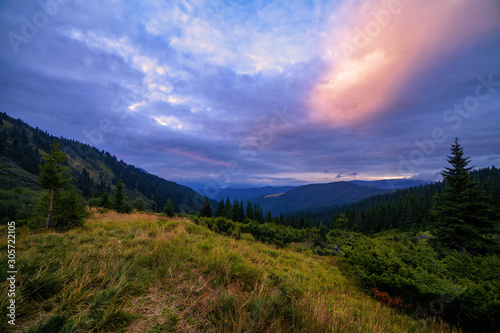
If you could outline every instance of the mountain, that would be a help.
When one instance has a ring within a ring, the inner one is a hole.
[[[261,206],[264,212],[269,211],[274,215],[281,213],[289,213],[295,211],[304,210],[325,208],[355,202],[369,197],[375,195],[391,192],[391,190],[359,185],[349,182],[342,181],[322,184],[312,184],[296,187],[282,194],[271,195],[263,196],[259,198],[252,199],[252,203],[255,203]]]
[[[246,201],[252,201],[252,199],[269,195],[273,195],[283,193],[295,188],[294,186],[280,186],[282,187],[264,186],[266,187],[250,188],[232,188],[220,189],[218,193],[212,198],[217,200],[229,198],[231,202],[236,199]]]
[[[358,180],[354,180],[349,182],[359,185],[368,186],[372,186],[384,189],[402,189],[412,187],[416,187],[421,185],[425,185],[434,183],[436,182],[431,181],[413,180],[407,179],[401,178],[403,179],[390,179],[370,181]]]
[[[199,211],[203,203],[203,196],[190,188],[148,173],[144,170],[128,164],[106,152],[74,140],[52,136],[46,131],[31,127],[20,119],[15,119],[4,113],[0,113],[0,188],[6,190],[21,187],[33,190],[40,190],[37,179],[42,156],[49,152],[52,143],[55,139],[61,143],[61,148],[67,157],[67,165],[69,169],[69,174],[73,180],[73,184],[86,199],[98,196],[104,191],[112,192],[119,179],[123,181],[125,188],[124,192],[128,200],[132,201],[139,198],[144,200],[150,209],[153,205],[157,210],[161,210],[169,199],[178,212],[194,213]],[[216,202],[212,200],[211,204],[215,208]]]
[[[432,227],[432,217],[431,210],[436,201],[436,194],[442,192],[445,186],[445,182],[432,182],[425,185],[400,189],[380,195],[373,196],[359,201],[322,210],[304,211],[294,215],[303,218],[311,225],[323,224],[329,226],[334,219],[344,213],[348,221],[347,226],[362,232],[377,232],[389,229],[409,230],[413,228],[419,228],[426,231]],[[470,175],[481,191],[485,194],[484,201],[492,207],[491,214],[491,220],[500,220],[500,170],[494,166],[471,171]]]

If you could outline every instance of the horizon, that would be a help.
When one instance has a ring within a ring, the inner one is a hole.
[[[199,184],[205,192],[240,185],[256,187],[271,186],[293,186],[340,181],[393,179],[439,180],[454,137],[458,137],[476,169],[499,165],[500,152],[500,3],[491,0],[475,3],[449,0],[412,2],[362,1],[302,1],[294,3],[271,1],[245,3],[236,1],[177,1],[172,3],[150,0],[141,4],[51,0],[20,3],[10,0],[0,5],[0,31],[4,38],[0,45],[0,70],[3,80],[0,102],[0,111],[58,137],[62,136],[91,145],[150,173],[198,190],[193,184]]]

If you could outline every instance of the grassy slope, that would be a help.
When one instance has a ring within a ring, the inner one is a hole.
[[[218,235],[186,219],[168,219],[159,216],[143,214],[122,215],[110,213],[95,213],[83,228],[65,233],[31,231],[19,227],[16,244],[18,268],[17,327],[19,331],[30,328],[30,332],[57,331],[54,327],[72,327],[74,332],[158,332],[167,331],[190,332],[432,332],[450,331],[444,325],[411,318],[392,309],[381,305],[360,291],[342,275],[337,267],[338,258],[314,256],[309,251],[299,252],[289,249],[280,249],[255,242],[250,235],[244,235],[240,241]],[[1,268],[0,277],[5,282],[7,240],[6,227],[0,229]],[[0,294],[1,317],[6,318],[6,283],[2,283]]]

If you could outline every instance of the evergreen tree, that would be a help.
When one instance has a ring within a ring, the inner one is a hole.
[[[215,214],[215,217],[224,217],[225,215],[225,208],[224,201],[225,200],[221,199],[218,204]]]
[[[232,209],[233,207],[232,214],[232,220],[235,221],[239,221],[240,219],[240,207],[239,203],[237,199],[235,199],[233,203]]]
[[[432,213],[435,222],[434,233],[439,243],[449,248],[462,250],[463,249],[475,252],[484,252],[493,244],[487,236],[496,233],[495,225],[490,218],[491,208],[487,203],[482,193],[472,179],[469,172],[473,168],[468,166],[470,162],[469,157],[464,157],[463,149],[460,144],[457,137],[454,143],[451,147],[451,154],[447,160],[451,165],[451,167],[445,167],[442,173],[445,183],[445,188],[443,193],[437,195],[437,204]]]
[[[238,217],[237,221],[239,222],[243,222],[245,218],[245,212],[243,204],[243,202],[242,200],[239,206]]]
[[[171,198],[169,198],[164,208],[164,210],[165,214],[169,217],[174,217],[175,215],[175,213],[174,208],[170,199]]]
[[[212,217],[212,211],[210,205],[209,199],[206,197],[205,197],[199,216],[204,217]]]
[[[68,168],[63,165],[66,161],[66,157],[60,149],[60,145],[59,142],[54,142],[51,147],[51,150],[49,154],[45,156],[43,165],[40,166],[40,173],[39,180],[41,187],[49,191],[48,214],[46,222],[46,228],[50,228],[52,222],[51,220],[53,212],[54,202],[54,195],[66,185],[70,180],[66,173]]]
[[[233,219],[233,210],[232,206],[228,197],[227,197],[225,205],[225,218],[231,220]]]
[[[266,219],[266,223],[271,223],[273,220],[273,218],[270,212],[268,212]]]
[[[123,183],[121,179],[117,182],[115,195],[114,198],[114,208],[118,213],[122,213],[125,212],[125,198],[123,192]]]
[[[5,128],[0,134],[0,154],[2,154],[6,151],[7,145],[7,134]]]
[[[83,197],[88,198],[90,198],[92,194],[92,182],[90,176],[90,175],[86,169],[87,168],[83,168],[78,181],[78,187],[82,192]]]
[[[331,227],[335,229],[338,229],[345,230],[347,226],[348,222],[347,218],[346,218],[345,214],[341,214],[340,217],[336,217],[333,221]]]
[[[112,208],[111,207],[111,203],[109,197],[109,195],[107,191],[104,191],[102,195],[101,196],[99,206],[108,209]]]
[[[246,217],[247,215],[248,219],[253,220],[255,219],[254,214],[253,206],[252,206],[251,202],[248,202],[247,204],[246,213]]]

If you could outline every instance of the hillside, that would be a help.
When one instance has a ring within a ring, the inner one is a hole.
[[[388,190],[367,186],[363,186],[347,182],[335,182],[324,184],[313,184],[300,186],[290,190],[279,196],[267,196],[256,198],[251,201],[261,206],[264,211],[269,211],[274,215],[282,213],[287,213],[302,210],[326,208],[358,201],[374,195],[391,192]]]
[[[430,184],[435,182],[429,181],[416,180],[406,179],[385,179],[383,180],[368,181],[360,180],[354,180],[349,182],[359,185],[366,186],[372,186],[384,189],[392,189],[390,190],[398,189],[402,189],[424,185]]]
[[[67,157],[67,164],[74,186],[88,199],[99,195],[104,191],[111,192],[120,178],[125,186],[125,193],[130,202],[141,197],[150,209],[154,205],[158,211],[170,199],[178,212],[184,211],[188,213],[200,211],[203,201],[203,197],[195,191],[187,187],[145,172],[116,158],[109,153],[76,141],[52,136],[47,132],[30,126],[19,119],[13,119],[4,113],[0,113],[0,188],[4,190],[20,187],[35,190],[39,189],[37,180],[38,166],[41,162],[41,157],[49,152],[51,143],[55,140],[60,141],[62,149]]]
[[[450,328],[436,320],[430,321],[418,319],[383,305],[361,291],[340,270],[341,257],[320,257],[303,248],[299,252],[292,247],[281,249],[255,242],[250,234],[242,234],[240,240],[218,235],[204,227],[186,219],[172,219],[150,214],[124,214],[95,212],[82,228],[63,233],[43,230],[31,231],[24,227],[17,227],[18,282],[16,299],[18,303],[15,332],[26,330],[31,333],[80,331],[85,332],[274,332],[449,332]],[[3,269],[0,273],[1,284],[0,307],[1,315],[5,319],[7,310],[6,273]],[[1,226],[0,248],[7,249],[7,226]]]
[[[371,233],[396,228],[403,230],[415,229],[426,230],[432,227],[431,222],[431,209],[435,201],[435,196],[443,190],[446,182],[437,182],[410,188],[396,190],[396,191],[370,197],[360,201],[323,210],[295,212],[295,218],[305,218],[309,225],[325,224],[329,227],[334,220],[343,213],[347,219],[347,228],[353,228],[361,232]],[[485,195],[484,201],[492,206],[491,219],[500,220],[500,170],[493,166],[471,171],[470,175]]]
[[[282,186],[278,187],[270,186],[264,186],[266,187],[250,188],[230,188],[220,189],[217,193],[212,199],[217,200],[229,198],[231,202],[234,200],[252,201],[255,198],[276,194],[283,193],[295,188],[294,186]]]

